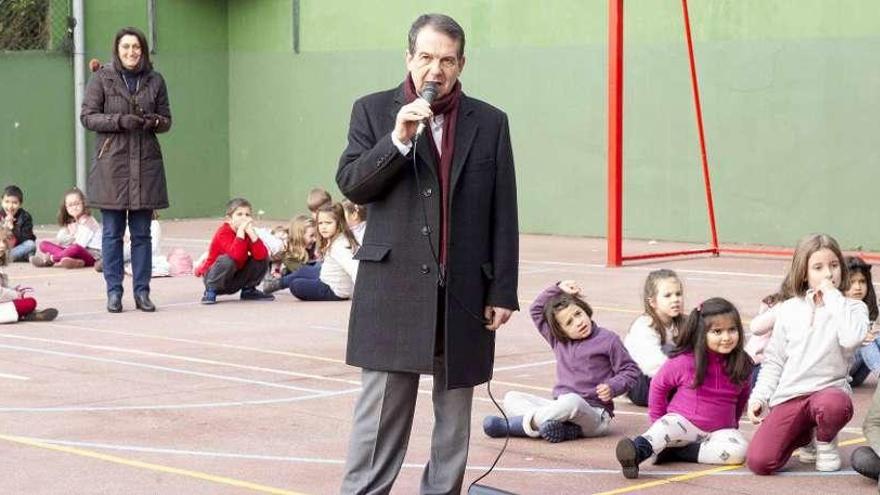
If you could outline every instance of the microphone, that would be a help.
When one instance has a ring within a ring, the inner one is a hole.
[[[430,81],[425,83],[424,87],[420,96],[426,101],[430,104],[436,99],[438,92],[439,88],[437,82]],[[420,137],[425,129],[427,118],[419,123],[416,133],[415,137]]]

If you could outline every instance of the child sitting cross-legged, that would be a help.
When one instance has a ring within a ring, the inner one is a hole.
[[[589,304],[580,297],[581,289],[574,281],[563,281],[546,288],[532,304],[530,311],[534,323],[542,337],[548,342],[556,357],[557,383],[553,391],[553,400],[511,390],[505,395],[503,407],[508,419],[496,416],[486,416],[483,426],[485,433],[492,437],[511,436],[543,438],[554,443],[584,437],[595,437],[607,434],[614,407],[612,399],[627,392],[639,376],[640,371],[616,334],[597,325],[592,319],[593,311]]]
[[[705,301],[690,314],[679,339],[679,346],[670,359],[666,361],[651,381],[649,396],[649,416],[652,424],[646,432],[632,439],[624,438],[617,443],[616,456],[621,465],[624,477],[631,479],[638,477],[640,463],[655,455],[658,462],[675,460],[708,464],[740,464],[744,461],[748,443],[738,428],[739,419],[746,407],[750,391],[750,379],[753,363],[743,348],[744,340],[740,316],[733,304],[723,298],[712,298]]]

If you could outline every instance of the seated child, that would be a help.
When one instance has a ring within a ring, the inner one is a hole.
[[[31,215],[21,207],[23,203],[23,193],[21,189],[13,184],[4,189],[2,200],[2,211],[0,211],[0,224],[12,232],[10,257],[12,262],[23,261],[28,261],[29,257],[36,253],[36,238],[33,232],[33,221]]]
[[[652,425],[645,433],[632,439],[624,438],[617,443],[616,456],[621,465],[624,477],[631,479],[638,478],[640,462],[657,455],[658,462],[674,460],[708,464],[740,464],[744,461],[748,442],[738,429],[739,418],[744,410],[749,396],[752,361],[743,349],[744,333],[739,313],[729,301],[721,298],[712,298],[705,301],[690,314],[680,336],[679,347],[674,355],[664,363],[652,380],[649,396],[649,415]]]
[[[12,323],[20,321],[52,321],[57,317],[58,313],[57,309],[51,308],[36,311],[37,301],[33,298],[26,295],[31,289],[18,286],[14,288],[9,287],[8,277],[3,268],[8,264],[12,250],[10,246],[13,235],[11,231],[0,227],[0,323]]]
[[[542,337],[547,341],[556,356],[557,382],[553,392],[553,400],[512,390],[505,395],[503,406],[507,419],[496,416],[486,416],[483,426],[485,433],[491,437],[513,436],[541,438],[554,443],[584,437],[595,437],[607,434],[614,409],[613,398],[627,392],[638,377],[639,371],[616,334],[597,325],[592,319],[593,311],[589,304],[580,297],[582,289],[571,280],[552,285],[543,291],[532,304],[530,311],[534,323]]]
[[[353,258],[359,245],[346,224],[342,207],[338,202],[318,208],[317,214],[318,250],[321,254],[322,263],[307,264],[285,277],[289,284],[289,291],[299,299],[307,301],[335,301],[349,299],[353,293],[359,262]]]
[[[754,367],[751,380],[752,387],[756,383],[760,370],[764,351],[772,336],[772,332],[781,303],[788,299],[790,295],[786,294],[784,284],[779,291],[773,294],[766,296],[762,301],[757,315],[750,321],[749,326],[750,335],[747,340],[745,347],[745,351],[749,354],[756,366]]]
[[[342,202],[345,213],[346,221],[350,229],[357,239],[358,243],[362,245],[367,223],[367,210],[364,206],[358,205],[347,199]]]
[[[30,258],[32,265],[39,267],[46,267],[56,265],[66,268],[81,268],[86,266],[91,267],[101,258],[102,240],[102,232],[101,225],[91,216],[84,194],[77,187],[67,190],[62,199],[57,219],[58,224],[61,228],[56,237],[56,242],[44,241],[40,242],[38,252]]]
[[[273,292],[283,288],[289,289],[293,276],[303,265],[315,262],[316,230],[312,218],[307,215],[298,215],[291,220],[287,230],[288,234],[283,251],[281,253],[282,275],[280,279],[269,281],[264,281],[263,290],[267,292]]]
[[[332,197],[324,188],[317,187],[310,190],[307,196],[307,209],[311,212],[313,221],[317,221],[317,210],[323,206],[333,204]]]
[[[647,406],[651,378],[667,360],[667,356],[675,347],[675,340],[684,321],[683,309],[683,288],[680,280],[674,271],[666,269],[651,271],[645,281],[642,298],[645,313],[634,321],[624,340],[624,345],[641,370],[641,374],[636,384],[629,390],[628,396],[634,405]]]
[[[204,304],[214,304],[218,294],[233,294],[241,290],[240,299],[245,300],[275,300],[273,295],[264,293],[256,288],[262,280],[268,268],[268,251],[256,233],[253,223],[251,203],[243,198],[234,198],[227,203],[224,223],[216,231],[212,239],[207,256],[197,267],[194,272],[196,276],[204,277],[205,291],[201,301]]]
[[[864,339],[869,325],[867,308],[863,302],[846,298],[838,288],[848,280],[848,273],[838,244],[832,237],[822,234],[811,234],[799,241],[784,283],[793,297],[780,304],[770,343],[765,349],[761,371],[748,403],[749,420],[760,426],[753,435],[747,454],[747,463],[750,470],[758,475],[768,475],[784,467],[795,450],[804,446],[799,455],[801,462],[815,462],[816,471],[839,471],[841,463],[836,436],[852,417],[853,409],[848,374],[851,355]]]
[[[860,386],[870,374],[880,370],[880,341],[876,340],[876,335],[872,327],[878,316],[878,303],[872,281],[871,266],[858,257],[848,255],[845,259],[849,274],[849,281],[848,288],[845,292],[846,297],[863,301],[868,309],[871,326],[862,346],[856,350],[849,373],[852,379],[851,386]]]

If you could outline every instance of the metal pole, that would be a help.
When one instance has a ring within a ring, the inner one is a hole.
[[[79,120],[80,113],[83,99],[85,82],[84,43],[84,19],[83,0],[72,0],[73,32],[73,51],[74,93],[74,117],[75,139],[75,166],[76,186],[86,193],[86,147],[85,130]]]
[[[719,247],[715,217],[714,206],[708,164],[701,107],[698,83],[696,71],[688,9],[687,0],[682,0],[682,4],[687,45],[689,60],[694,101],[697,122],[703,174],[709,220],[710,224],[712,248],[717,256]]]
[[[623,16],[624,0],[609,0],[608,54],[608,138],[607,179],[608,183],[607,196],[607,265],[614,267],[622,265],[622,169],[623,137]]]

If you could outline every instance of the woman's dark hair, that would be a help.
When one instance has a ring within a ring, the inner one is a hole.
[[[84,215],[90,215],[90,209],[87,205],[87,201],[83,192],[78,187],[74,187],[66,190],[62,197],[57,218],[58,225],[63,227],[76,221],[76,218],[72,217],[67,211],[66,204],[66,197],[72,194],[77,195],[80,199],[83,208],[82,213]]]
[[[117,32],[114,38],[112,50],[112,55],[113,67],[118,71],[126,70],[119,57],[118,50],[120,41],[123,36],[130,35],[136,36],[141,47],[141,57],[137,67],[132,71],[138,73],[153,71],[153,67],[150,58],[150,52],[146,38],[143,32],[134,27],[124,27]]]
[[[845,256],[845,262],[851,278],[854,273],[861,273],[865,278],[867,287],[865,296],[863,300],[868,307],[869,315],[869,321],[874,322],[878,317],[878,305],[876,293],[872,282],[871,269],[872,266],[859,257],[855,256]]]
[[[739,338],[734,350],[725,356],[725,374],[735,385],[749,382],[753,367],[753,361],[744,350],[745,337],[740,314],[734,305],[726,299],[716,297],[708,299],[690,313],[684,327],[681,331],[676,354],[692,351],[695,359],[695,375],[692,385],[693,389],[701,386],[705,377],[708,360],[707,334],[711,327],[711,319],[721,316],[728,315],[733,317]]]
[[[579,297],[564,293],[561,293],[550,298],[544,306],[544,318],[547,322],[553,335],[559,342],[566,343],[571,340],[566,334],[556,319],[556,313],[566,308],[572,304],[580,308],[586,313],[588,317],[592,318],[593,311],[590,305],[585,301]]]

